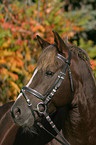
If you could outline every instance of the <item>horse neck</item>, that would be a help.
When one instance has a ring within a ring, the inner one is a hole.
[[[85,144],[89,145],[89,144],[91,145],[96,143],[96,107],[96,90],[95,81],[93,77],[92,72],[89,66],[86,67],[86,63],[84,62],[83,66],[82,64],[78,65],[78,69],[74,70],[79,72],[73,73],[72,71],[72,75],[74,87],[74,97],[72,102],[72,106],[71,111],[70,109],[68,114],[67,112],[69,118],[67,122],[66,120],[64,125],[62,128],[63,132],[66,138],[72,145],[76,144],[81,145],[81,144],[85,145]],[[81,63],[83,63],[82,61]],[[85,135],[86,133],[86,137]],[[77,75],[78,74],[80,75]]]
[[[86,112],[87,114],[86,113],[87,117],[89,113],[90,115],[90,112],[94,110],[95,112],[96,110],[96,91],[95,80],[91,69],[87,62],[85,61],[86,62],[81,62],[81,67],[80,64],[78,68],[79,72],[79,80],[76,81],[76,87],[73,101],[73,105],[74,103],[77,104],[77,105],[79,109],[79,112],[80,110],[82,115],[82,110]]]

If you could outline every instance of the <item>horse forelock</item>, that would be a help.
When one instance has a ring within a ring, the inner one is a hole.
[[[55,66],[56,64],[56,48],[52,45],[49,46],[43,50],[40,56],[39,57],[37,65],[40,70],[42,67],[42,70],[45,70],[48,66],[52,65],[50,66]]]

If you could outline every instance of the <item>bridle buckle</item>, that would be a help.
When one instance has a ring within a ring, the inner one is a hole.
[[[47,110],[47,108],[46,104],[45,104],[42,102],[41,102],[37,104],[37,111],[41,114],[45,114]]]

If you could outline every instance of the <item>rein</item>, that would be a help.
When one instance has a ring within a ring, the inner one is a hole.
[[[37,91],[26,86],[25,86],[21,89],[21,93],[22,93],[28,105],[28,106],[31,110],[33,117],[34,115],[34,120],[35,118],[36,120],[34,111],[32,105],[32,104],[30,100],[27,96],[25,92],[25,91],[28,92],[41,100],[43,101],[41,103],[40,101],[37,105],[37,109],[38,113],[43,114],[51,126],[59,136],[62,140],[62,141],[58,139],[52,134],[47,130],[39,123],[36,123],[41,127],[57,140],[57,141],[63,145],[70,145],[70,144],[61,134],[57,128],[54,123],[51,119],[49,115],[48,113],[47,115],[47,105],[51,100],[54,95],[59,88],[61,84],[65,77],[67,69],[68,69],[69,78],[70,82],[70,85],[72,97],[73,97],[73,85],[71,72],[70,67],[69,67],[71,63],[70,64],[71,60],[71,53],[69,50],[69,55],[68,59],[65,59],[62,55],[58,54],[57,53],[57,58],[58,58],[66,63],[65,66],[59,74],[53,85],[44,97],[41,93],[40,93]],[[44,107],[43,108],[43,110],[40,110],[40,106]]]

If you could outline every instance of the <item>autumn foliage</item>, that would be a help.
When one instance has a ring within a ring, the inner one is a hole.
[[[0,12],[1,10],[0,17],[0,99],[1,99],[3,103],[7,102],[10,100],[15,100],[22,87],[22,86],[26,84],[30,78],[35,67],[36,67],[36,63],[41,50],[37,42],[36,37],[37,34],[49,41],[51,43],[53,43],[53,37],[52,30],[56,30],[63,38],[67,36],[68,34],[69,39],[73,37],[76,33],[84,30],[84,27],[79,27],[79,26],[75,24],[75,19],[70,20],[70,19],[66,17],[60,3],[55,1],[51,2],[50,0],[47,4],[46,1],[41,1],[40,7],[37,1],[36,3],[35,3],[31,5],[23,4],[17,1],[10,4],[3,3],[0,7]],[[92,60],[91,63],[92,63],[92,67],[95,71],[96,69],[96,61]]]

